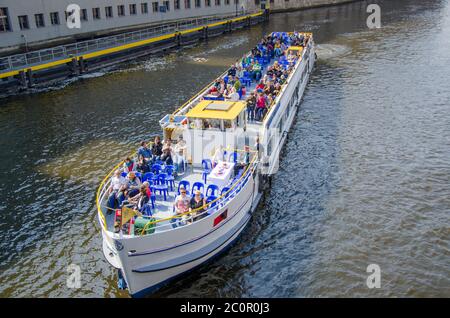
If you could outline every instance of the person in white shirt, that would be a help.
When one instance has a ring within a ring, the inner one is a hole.
[[[239,101],[240,98],[239,95],[234,87],[231,87],[230,89],[230,93],[227,95],[225,95],[225,100],[229,101],[233,101],[234,102]]]
[[[218,150],[217,148],[211,160],[213,166],[214,168],[219,161],[224,161],[224,153],[223,146],[221,145],[219,145]]]
[[[185,152],[187,147],[186,145],[186,141],[184,140],[182,135],[180,135],[177,143],[174,148],[175,156],[174,164],[175,164],[176,171],[177,173],[184,172],[185,168],[186,159],[185,158]]]
[[[126,189],[127,181],[121,174],[121,172],[119,169],[114,172],[114,174],[111,179],[111,183],[109,188],[108,189],[108,193],[109,195],[107,203],[108,210],[107,213],[110,214],[115,207],[120,193]]]

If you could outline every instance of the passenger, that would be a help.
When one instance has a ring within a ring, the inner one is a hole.
[[[171,146],[171,142],[169,138],[164,144],[162,151],[162,156],[161,154],[160,160],[164,162],[167,165],[173,165],[173,158],[174,158],[173,154],[173,150]]]
[[[107,209],[107,214],[111,214],[112,212],[121,202],[118,202],[119,196],[124,187],[126,187],[127,183],[127,180],[121,175],[121,171],[119,169],[114,172],[114,174],[111,179],[110,187],[108,189],[108,196],[107,205],[108,211]]]
[[[152,149],[153,161],[159,160],[162,154],[162,150],[163,144],[162,144],[159,136],[156,136],[154,140],[154,144],[152,145]]]
[[[138,163],[136,169],[136,171],[141,173],[144,174],[148,172],[150,172],[150,167],[143,156],[141,155],[139,155]]]
[[[150,162],[152,158],[152,154],[151,150],[147,147],[147,143],[146,141],[142,141],[141,143],[141,147],[138,150],[138,156],[140,155],[144,158],[146,162]]]
[[[258,61],[259,60],[256,60],[253,65],[252,68],[252,75],[253,77],[256,81],[260,79],[261,77],[261,66]]]
[[[254,92],[251,92],[249,97],[246,102],[247,102],[247,119],[249,122],[253,122],[255,117],[255,111],[256,101],[256,97]]]
[[[236,69],[235,65],[232,65],[228,71],[228,75],[233,77],[236,76]]]
[[[149,197],[147,194],[147,190],[145,185],[141,185],[139,192],[128,200],[127,204],[130,204],[132,209],[137,210],[141,212],[143,211],[145,204],[149,202]]]
[[[123,171],[127,173],[131,172],[132,171],[136,171],[136,166],[134,160],[133,161],[130,157],[126,157],[124,161],[123,167]]]
[[[225,155],[224,150],[222,145],[219,145],[219,146],[216,150],[212,158],[211,159],[212,164],[213,168],[217,165],[219,161],[224,161],[224,159]]]
[[[140,180],[136,175],[134,171],[130,171],[127,176],[127,192],[126,196],[129,198],[134,196],[138,193],[140,188],[142,184]]]
[[[147,181],[146,181],[142,183],[145,188],[146,192],[147,195],[150,200],[151,194],[150,183]]]
[[[237,93],[235,88],[233,87],[230,88],[230,93],[227,95],[225,95],[225,100],[232,101],[234,102],[239,101],[240,97],[238,93]]]
[[[206,201],[201,195],[201,191],[197,189],[194,193],[196,194],[191,198],[189,212],[191,212],[192,217],[194,222],[200,219],[206,215],[204,215],[202,213],[205,211],[206,205]]]
[[[184,172],[185,170],[185,162],[186,164],[185,153],[187,148],[186,143],[186,141],[184,140],[182,135],[180,135],[177,143],[174,148],[175,158],[174,162],[175,164],[175,172],[179,174]]]
[[[263,118],[265,113],[266,105],[266,99],[262,93],[258,93],[258,96],[256,100],[256,120],[261,121]]]
[[[261,79],[258,85],[257,85],[255,89],[258,90],[264,90],[265,86],[263,79],[262,81]]]
[[[234,173],[235,177],[237,174],[238,176],[239,170],[244,169],[249,165],[250,161],[250,148],[249,146],[245,146],[244,149],[244,153],[240,153],[240,158],[238,158],[238,162],[235,164],[234,169]]]
[[[236,77],[240,79],[241,78],[244,76],[244,70],[242,66],[240,65],[238,65],[237,68]]]
[[[186,193],[186,189],[182,186],[180,189],[180,195],[177,196],[175,200],[174,206],[176,215],[183,215],[182,218],[185,222],[188,217],[188,215],[184,214],[190,211],[189,210],[190,200]]]
[[[233,85],[236,91],[238,92],[240,90],[241,86],[241,81],[240,83],[239,77],[235,76],[233,79],[234,85]]]

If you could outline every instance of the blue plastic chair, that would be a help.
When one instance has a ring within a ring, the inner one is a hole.
[[[183,186],[189,196],[190,182],[185,180],[181,180],[178,185],[178,195],[180,195],[180,188]]]
[[[166,180],[167,174],[163,173],[160,173],[158,177],[158,184],[154,185],[155,192],[156,191],[158,191],[160,195],[163,194],[164,196],[164,201],[167,201],[168,190],[168,186]]]
[[[207,188],[205,194],[206,197],[212,196],[216,196],[218,195],[220,191],[218,186],[214,184],[210,184]]]
[[[204,191],[204,187],[205,187],[203,183],[199,182],[195,182],[192,186],[192,190],[191,192],[193,195],[195,190],[200,190],[203,195]]]
[[[210,159],[203,159],[202,162],[203,170],[202,175],[205,185],[207,182],[207,177],[210,173],[212,169],[212,163]]]
[[[153,164],[152,167],[152,172],[155,174],[159,174],[161,172],[162,168],[160,164]]]
[[[153,183],[153,179],[154,175],[152,172],[149,172],[145,173],[142,177],[142,182],[149,181],[149,182],[152,181]]]
[[[237,163],[237,159],[238,155],[237,152],[234,152],[230,153],[230,154],[228,158],[228,162],[230,162]]]
[[[174,170],[174,166],[172,165],[167,165],[165,168],[165,173],[167,174],[166,181],[167,183],[170,187],[170,191],[173,191],[173,189],[175,186],[175,178],[173,175]]]
[[[208,214],[209,214],[215,210],[214,208],[216,208],[218,203],[218,201],[214,201],[216,202],[211,203],[210,207],[209,205]],[[206,204],[207,204],[217,199],[217,197],[215,196],[208,196],[206,200]]]

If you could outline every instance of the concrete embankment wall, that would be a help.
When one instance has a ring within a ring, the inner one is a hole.
[[[351,2],[360,1],[362,0],[287,0],[289,1],[283,0],[273,0],[273,2],[266,0],[266,7],[270,5],[270,10],[272,13],[299,10],[310,8],[326,6],[342,4]],[[260,5],[255,5],[253,1],[249,9],[256,9]]]

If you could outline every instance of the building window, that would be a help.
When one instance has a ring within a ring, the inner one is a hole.
[[[164,1],[164,6],[166,7],[166,11],[170,11],[170,1]]]
[[[51,12],[50,14],[51,24],[54,25],[59,25],[60,23],[59,17],[59,13],[57,12]]]
[[[153,12],[158,12],[158,2],[152,2],[152,6]]]
[[[80,15],[80,19],[83,21],[87,21],[88,20],[87,9],[81,9]]]
[[[225,4],[228,5],[230,5],[230,0],[225,0]]]
[[[118,16],[125,16],[125,10],[124,5],[118,5]]]
[[[189,0],[184,0],[184,3],[185,9],[190,9],[191,7],[191,1]]]
[[[234,0],[234,4],[239,4],[239,0]]]
[[[174,8],[175,10],[179,10],[180,8],[180,0],[174,0]]]
[[[221,1],[219,0],[215,0],[215,4],[216,6],[220,6],[221,5]]]
[[[8,14],[8,8],[0,8],[0,32],[6,32],[11,31]]]
[[[255,5],[258,6],[260,5],[260,0],[255,0]]]
[[[99,19],[101,18],[100,13],[100,8],[96,7],[98,8],[94,8],[92,9],[93,13],[93,19]]]
[[[274,0],[270,0],[270,3],[274,3]]]
[[[107,6],[109,7],[105,7],[105,12],[106,18],[111,18],[113,17],[113,13],[112,6]]]
[[[201,6],[201,0],[195,0],[195,6],[196,8],[200,8]]]
[[[205,0],[205,7],[210,7],[211,5],[211,0]]]
[[[129,7],[130,11],[130,15],[135,15],[137,14],[136,5],[137,4],[130,4]]]
[[[35,14],[35,20],[37,29],[38,28],[45,27],[44,19],[44,15],[42,14]]]
[[[146,3],[141,3],[141,13],[144,14],[148,14],[148,4]]]
[[[29,29],[28,16],[26,15],[21,15],[23,16],[18,16],[19,23],[21,31],[22,30]]]

